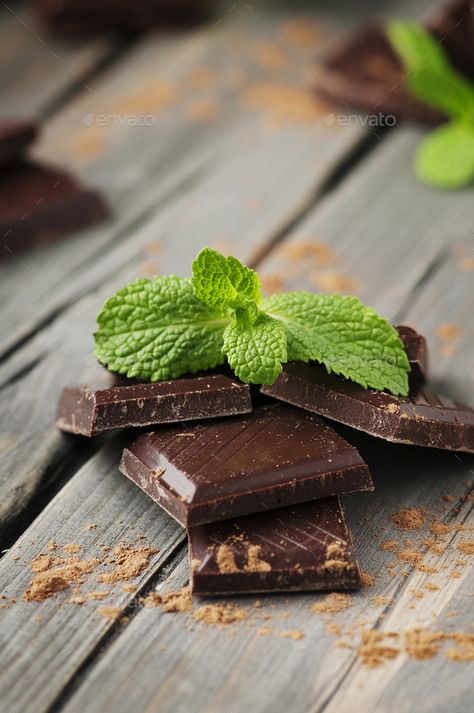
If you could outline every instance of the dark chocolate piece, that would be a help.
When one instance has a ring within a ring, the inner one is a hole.
[[[392,115],[398,118],[418,121],[422,123],[435,124],[443,120],[444,115],[415,98],[407,91],[404,68],[389,42],[381,25],[368,25],[356,31],[336,45],[318,69],[316,92],[326,98],[340,103],[346,108],[350,106],[374,114]]]
[[[39,22],[51,32],[71,36],[87,36],[115,30],[127,33],[141,31],[156,27],[168,27],[178,25],[187,26],[204,19],[208,13],[208,3],[204,0],[102,0],[98,2],[94,0],[35,0],[35,9]]]
[[[342,103],[372,113],[390,115],[429,124],[436,124],[446,118],[442,113],[413,97],[406,87],[404,66],[391,46],[382,24],[369,24],[357,30],[339,43],[323,61],[318,74],[317,93]],[[445,50],[454,66],[469,77],[474,78],[474,0],[456,0],[440,9],[425,25]]]
[[[428,353],[426,339],[412,328],[404,325],[400,325],[396,327],[405,348],[411,367],[411,371],[409,375],[410,395],[413,395],[428,379]]]
[[[346,522],[343,509],[337,496],[234,519],[193,527],[188,530],[190,552],[192,593],[196,595],[215,595],[258,592],[354,589],[362,587],[362,578],[355,554],[351,534]]]
[[[112,429],[155,425],[159,424],[234,415],[251,412],[252,408],[249,386],[222,375],[211,375],[204,377],[200,377],[153,383],[140,383],[116,386],[104,389],[92,389],[86,386],[64,388],[58,405],[57,426],[63,431],[90,436]]]
[[[458,451],[474,452],[474,410],[457,403],[426,388],[422,388],[414,395],[405,398],[392,396],[387,393],[364,389],[356,384],[341,377],[326,372],[325,368],[317,364],[288,363],[273,385],[261,387],[262,392],[275,398],[389,441],[414,445]]]
[[[171,427],[143,435],[124,450],[120,470],[179,522],[188,527],[347,492],[374,489],[368,469],[356,449],[320,419],[303,411],[279,403],[255,409],[252,414],[214,421]]]
[[[38,127],[37,123],[31,120],[14,120],[0,119],[0,166],[4,166],[20,158],[23,154],[25,150],[34,140],[38,133]]]
[[[1,244],[0,259],[16,254],[28,247],[48,242],[62,235],[96,223],[107,215],[107,211],[100,195],[95,191],[82,188],[69,174],[28,162],[18,162],[10,165],[6,171],[0,172],[0,226]]]
[[[474,79],[474,0],[456,0],[438,10],[436,14],[428,24],[429,28],[437,38],[446,51],[454,65],[462,72]]]

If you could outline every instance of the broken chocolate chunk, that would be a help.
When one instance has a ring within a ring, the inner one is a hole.
[[[362,578],[355,554],[351,534],[346,522],[342,505],[337,497],[331,497],[225,521],[190,528],[188,532],[190,552],[192,593],[196,595],[215,595],[260,592],[354,589],[362,587]]]
[[[143,490],[181,524],[188,527],[347,492],[374,489],[370,474],[358,451],[319,418],[289,406],[275,404],[255,409],[251,414],[223,419],[164,428],[141,436],[124,450],[120,470]]]
[[[405,397],[397,397],[386,393],[364,388],[335,374],[328,374],[325,368],[318,364],[288,363],[272,386],[261,386],[261,391],[265,394],[386,440],[394,442],[457,451],[474,452],[474,410],[458,403],[427,388],[421,388],[416,394]]]
[[[153,383],[136,383],[130,382],[126,385],[116,385],[109,388],[94,389],[86,386],[68,387],[63,390],[58,406],[57,425],[61,430],[76,434],[91,436],[113,429],[154,425],[166,423],[227,416],[250,412],[252,408],[249,386],[221,374],[189,378]]]

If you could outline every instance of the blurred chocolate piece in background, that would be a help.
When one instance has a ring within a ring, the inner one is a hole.
[[[208,17],[208,7],[206,2],[198,0],[103,0],[99,1],[95,0],[34,0],[34,6],[38,21],[45,29],[63,36],[89,36],[111,31],[118,31],[122,33],[130,33],[157,28],[191,25]]]
[[[106,217],[107,210],[99,192],[81,187],[69,173],[28,162],[15,162],[0,171],[0,233],[2,237],[2,249],[0,253],[0,261],[28,248],[48,242],[65,234],[93,224]]]
[[[27,147],[36,139],[38,132],[38,126],[35,121],[27,119],[0,119],[0,168],[20,158],[24,153]]]
[[[388,41],[383,24],[372,23],[364,26],[344,38],[331,49],[319,67],[317,83],[315,89],[317,94],[341,104],[343,112],[349,107],[375,114],[383,114],[427,124],[438,124],[445,118],[442,113],[414,98],[406,88],[405,72],[399,59]],[[440,10],[426,25],[439,41],[456,67],[470,77],[474,77],[474,0],[457,0]]]

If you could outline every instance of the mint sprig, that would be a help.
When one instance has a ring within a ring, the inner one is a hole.
[[[419,177],[425,182],[444,188],[456,188],[467,184],[474,180],[474,85],[452,66],[443,48],[430,33],[417,23],[394,21],[387,26],[387,35],[393,47],[399,56],[405,68],[407,85],[412,95],[445,114],[449,120],[447,124],[433,131],[419,146],[415,161],[415,169]]]
[[[329,372],[342,375],[366,388],[385,389],[396,395],[407,395],[409,364],[400,336],[389,323],[355,297],[295,292],[278,294],[262,300],[258,275],[235,258],[226,258],[210,248],[204,248],[193,263],[193,278],[187,279],[174,276],[139,279],[119,291],[108,300],[99,314],[94,353],[100,362],[112,371],[145,380],[156,381],[177,378],[182,375],[212,368],[224,362],[225,356],[238,378],[247,383],[272,384],[288,360],[321,362]]]

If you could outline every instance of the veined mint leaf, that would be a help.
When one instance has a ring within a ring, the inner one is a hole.
[[[324,364],[329,373],[333,372],[342,375],[366,388],[370,387],[379,390],[387,390],[396,395],[407,395],[409,364],[403,345],[396,330],[385,320],[378,316],[374,310],[366,306],[357,297],[317,294],[306,292],[291,292],[274,295],[264,300],[261,307],[267,314],[282,321],[286,328],[289,360],[308,362],[313,360]]]
[[[272,384],[282,370],[282,363],[287,362],[287,340],[283,323],[262,313],[255,322],[244,324],[235,323],[228,326],[224,334],[224,351],[231,367],[239,378],[246,383],[267,384]]]
[[[196,298],[190,279],[168,276],[149,279],[139,279],[120,290],[107,301],[97,319],[99,328],[95,336],[95,357],[112,371],[132,377],[154,381],[176,378],[186,373],[213,368],[224,361],[222,353],[223,333],[229,322]]]
[[[393,21],[387,25],[387,33],[389,40],[405,66],[407,83],[412,94],[422,101],[438,109],[450,117],[463,120],[468,123],[474,124],[474,85],[452,66],[444,50],[437,40],[419,24],[412,22]]]
[[[258,304],[261,300],[260,283],[257,273],[244,265],[234,257],[225,257],[213,249],[206,247],[199,254],[193,264],[193,276],[192,280],[196,296],[212,309],[224,315],[228,313],[229,308],[234,309],[249,300]]]
[[[474,125],[470,126],[459,123],[451,123],[442,126],[430,133],[418,147],[415,163],[416,172],[423,181],[440,187],[453,189],[467,184],[474,180]]]

